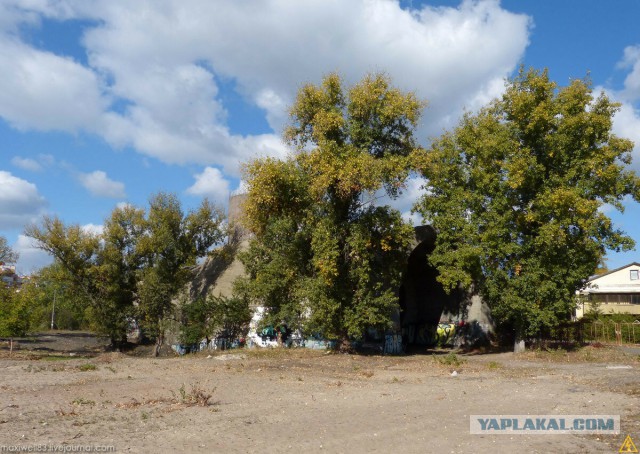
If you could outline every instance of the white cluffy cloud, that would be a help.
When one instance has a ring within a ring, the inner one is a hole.
[[[94,235],[101,235],[104,231],[104,226],[102,225],[98,225],[90,223],[88,224],[82,225],[81,228],[85,233],[88,233]]]
[[[640,44],[633,46],[629,46],[624,49],[624,55],[622,60],[618,64],[619,67],[624,68],[629,68],[631,69],[624,82],[624,95],[627,99],[636,100],[640,99]]]
[[[614,116],[613,125],[613,132],[620,137],[627,138],[633,141],[635,145],[632,155],[633,159],[631,167],[637,171],[640,171],[640,111],[639,107],[640,99],[640,45],[625,47],[623,59],[618,63],[618,67],[624,69],[630,69],[625,79],[623,89],[618,91],[604,89],[598,86],[595,91],[604,91],[612,99],[621,103],[620,111]]]
[[[23,235],[19,235],[17,240],[11,248],[19,254],[19,258],[16,264],[16,269],[19,274],[30,274],[41,268],[50,264],[53,262],[53,257],[38,247],[35,239]]]
[[[194,195],[209,197],[213,200],[222,200],[226,202],[228,198],[230,190],[230,184],[219,169],[210,167],[206,167],[201,174],[195,174],[195,183],[186,190],[187,193]]]
[[[47,204],[45,199],[39,193],[36,185],[32,183],[17,177],[6,171],[0,171],[0,229],[6,229],[19,228],[30,222],[34,222],[38,216],[42,214]]]
[[[15,156],[11,159],[11,163],[16,167],[29,171],[34,172],[40,172],[44,170],[44,168],[53,166],[56,162],[54,157],[49,154],[38,154],[36,159],[29,158],[25,158],[20,156]]]
[[[95,133],[116,147],[132,147],[140,153],[172,164],[196,163],[220,168],[227,175],[238,176],[238,163],[257,155],[283,156],[287,151],[279,136],[295,93],[303,82],[318,82],[324,74],[336,70],[351,84],[370,71],[385,71],[401,89],[414,90],[431,104],[419,133],[424,140],[456,122],[464,108],[472,110],[501,92],[504,78],[515,68],[527,47],[531,22],[527,16],[502,10],[498,0],[465,1],[457,8],[424,6],[419,9],[402,9],[396,0],[309,0],[302,2],[284,2],[277,0],[192,0],[140,1],[116,0],[61,0],[39,1],[4,0],[0,12],[0,116],[16,128]],[[87,20],[81,44],[86,51],[88,64],[35,47],[16,37],[21,26],[35,27],[42,18],[58,20]],[[228,128],[229,110],[219,92],[220,82],[229,83],[246,102],[262,110],[274,133],[241,135]]]
[[[80,130],[93,130],[107,106],[107,101],[101,92],[99,77],[92,69],[83,66],[69,59],[36,49],[7,37],[2,37],[0,44],[0,115],[16,128],[22,130],[32,129],[45,131],[58,130],[74,132]]]
[[[35,172],[39,172],[43,170],[42,165],[35,160],[30,158],[24,158],[16,156],[11,159],[11,163],[15,166],[24,170]]]
[[[411,212],[414,204],[418,201],[420,197],[427,192],[423,187],[425,183],[425,179],[417,175],[413,175],[406,181],[404,189],[397,198],[393,199],[389,198],[384,190],[379,190],[372,196],[371,200],[377,205],[383,206],[388,205],[400,212],[404,220],[416,226],[423,224],[421,215]]]
[[[121,182],[119,182],[109,179],[107,175],[104,171],[95,171],[90,173],[81,173],[78,175],[78,179],[83,186],[94,196],[110,198],[126,198],[125,185]]]
[[[632,140],[635,145],[633,152],[633,157],[632,166],[636,171],[640,171],[640,110],[634,107],[634,103],[622,101],[620,111],[614,116],[613,130],[618,136]],[[614,92],[611,97],[616,98],[616,94]]]

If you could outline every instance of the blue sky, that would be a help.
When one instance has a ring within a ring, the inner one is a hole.
[[[225,206],[230,192],[240,185],[240,163],[257,156],[286,156],[287,150],[280,140],[288,106],[302,83],[319,81],[326,72],[337,71],[352,83],[370,71],[386,71],[400,88],[415,91],[430,102],[417,133],[423,144],[455,124],[464,110],[475,110],[502,92],[504,79],[521,65],[549,68],[551,77],[562,85],[589,72],[595,86],[623,104],[615,122],[615,133],[640,143],[640,2],[629,0],[606,2],[591,0],[518,0],[466,2],[452,1],[318,0],[303,1],[236,0],[138,0],[3,0],[0,4],[0,158],[0,233],[22,254],[17,268],[26,274],[51,260],[22,235],[23,226],[47,214],[97,230],[114,206],[125,202],[143,206],[153,192],[176,192],[186,208],[197,205],[204,195]],[[640,206],[630,201],[624,214],[609,213],[640,245]],[[392,203],[409,217],[410,204],[420,192],[420,181],[411,181],[404,197]],[[608,255],[610,269],[640,259],[640,252]],[[640,169],[640,146],[636,146],[633,168]]]

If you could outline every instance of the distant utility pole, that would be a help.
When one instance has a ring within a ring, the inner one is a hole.
[[[54,328],[55,307],[56,297],[56,291],[54,288],[54,295],[52,308],[51,321],[51,330],[55,329]]]

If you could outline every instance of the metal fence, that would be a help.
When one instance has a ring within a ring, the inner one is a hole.
[[[574,346],[597,342],[605,344],[640,344],[640,321],[629,322],[599,321],[580,321],[565,323],[558,326],[550,330],[546,330],[528,339],[530,344],[540,347]]]
[[[589,324],[588,329],[588,340],[595,342],[622,344],[640,344],[640,321],[631,322],[595,321]]]

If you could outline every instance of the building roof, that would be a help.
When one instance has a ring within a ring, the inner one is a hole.
[[[596,280],[614,273],[629,267],[634,266],[640,267],[640,263],[638,262],[632,262],[628,264],[607,272],[599,275],[595,275],[588,278],[587,284],[592,282]]]
[[[640,268],[640,263],[633,262],[603,274],[590,277],[583,288],[576,292],[582,294],[602,294],[607,293],[632,294],[636,294],[640,293],[640,278],[630,281],[628,275],[624,278],[624,273],[612,278],[611,275],[630,268]],[[602,279],[608,277],[608,279]]]

